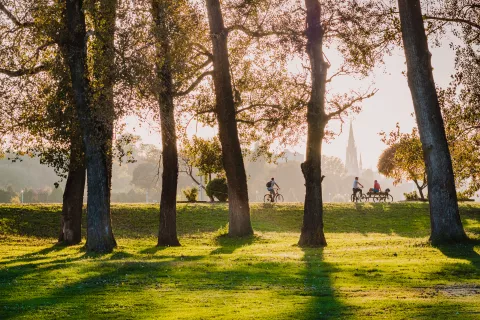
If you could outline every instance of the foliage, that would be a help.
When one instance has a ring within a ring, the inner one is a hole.
[[[18,195],[16,194],[11,186],[9,186],[5,189],[0,189],[0,203],[10,203],[12,200],[14,198]]]
[[[159,165],[154,163],[149,162],[145,162],[137,165],[133,171],[132,176],[131,184],[138,188],[146,191],[153,190],[158,191],[161,187],[159,183],[160,174],[160,170]]]
[[[198,188],[194,188],[196,187],[192,188],[187,188],[182,190],[182,191],[185,196],[187,200],[187,201],[192,202],[196,202],[197,200],[198,192]]]
[[[185,158],[188,165],[195,167],[199,170],[200,175],[210,178],[212,174],[219,174],[224,172],[222,160],[222,151],[220,142],[217,136],[210,139],[204,139],[193,135],[192,141],[185,140],[183,144],[183,148],[181,152],[183,158]]]
[[[468,320],[476,319],[480,301],[475,293],[480,283],[478,244],[433,248],[427,242],[430,227],[428,205],[421,203],[385,204],[326,204],[325,225],[330,244],[327,250],[303,249],[296,246],[302,219],[302,207],[298,205],[279,205],[268,209],[260,205],[252,206],[252,222],[257,232],[255,237],[244,239],[217,237],[228,221],[228,205],[179,205],[177,216],[182,247],[156,248],[152,240],[157,234],[158,205],[112,205],[112,217],[119,246],[112,255],[86,255],[82,245],[67,247],[55,245],[61,206],[0,206],[0,279],[1,318],[50,319],[65,315],[72,318],[180,318],[191,319],[232,317],[236,319],[342,319],[347,318],[368,319],[445,319],[455,317]],[[460,212],[467,232],[477,239],[480,226],[478,204],[460,204]]]
[[[406,133],[401,133],[399,124],[397,122],[397,130],[391,132],[388,136],[384,132],[380,133],[384,142],[389,146],[380,156],[377,167],[380,173],[386,176],[394,179],[394,186],[400,183],[404,180],[410,180],[414,182],[419,192],[422,199],[424,198],[423,194],[423,190],[427,185],[426,171],[421,142],[418,134],[418,130],[415,127],[410,134]]]
[[[408,201],[416,201],[420,200],[420,198],[415,190],[409,193],[404,193],[405,199]]]
[[[227,201],[228,197],[228,189],[227,182],[225,178],[215,178],[217,179],[213,179],[207,184],[206,191],[207,195],[210,197],[214,197],[218,199],[219,201],[223,202]]]

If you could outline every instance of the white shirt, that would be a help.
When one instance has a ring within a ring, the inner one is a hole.
[[[359,184],[358,180],[354,180],[353,184],[353,188],[355,189],[358,188],[358,182]]]

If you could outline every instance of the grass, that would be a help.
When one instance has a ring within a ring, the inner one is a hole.
[[[228,215],[226,205],[178,205],[178,230],[182,247],[168,248],[155,248],[158,223],[157,206],[139,205],[117,205],[112,208],[113,226],[119,247],[111,254],[98,256],[86,254],[81,246],[65,247],[56,245],[60,206],[0,206],[0,319],[49,319],[64,318],[95,319],[213,319],[366,319],[480,319],[480,205],[461,204],[461,215],[466,231],[476,242],[459,246],[433,247],[428,244],[429,224],[427,203],[396,203],[391,204],[332,204],[326,206],[325,229],[329,246],[323,249],[303,249],[296,246],[302,219],[302,206],[294,204],[276,205],[252,205],[252,220],[255,236],[243,239],[232,239],[225,236]]]

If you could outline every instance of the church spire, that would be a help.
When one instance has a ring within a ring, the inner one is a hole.
[[[353,131],[353,126],[351,121],[350,123],[350,129],[348,143],[346,150],[346,160],[345,165],[348,175],[352,175],[355,176],[359,174],[359,166],[357,154],[357,148],[356,148],[354,136]]]

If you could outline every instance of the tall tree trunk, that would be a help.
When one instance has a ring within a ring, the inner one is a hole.
[[[305,180],[306,190],[304,209],[303,225],[299,242],[299,246],[309,246],[313,247],[326,246],[326,241],[323,229],[322,179],[321,170],[321,147],[324,136],[324,131],[327,121],[327,117],[325,113],[325,96],[326,80],[328,65],[323,58],[323,39],[324,31],[320,20],[321,16],[321,6],[318,0],[305,0],[307,11],[307,28],[306,32],[307,40],[307,52],[310,59],[312,87],[310,100],[307,107],[307,114],[308,132],[306,154],[306,160],[301,166]]]
[[[68,32],[67,44],[68,48],[68,59],[75,105],[81,129],[85,150],[88,189],[87,202],[87,240],[86,247],[87,251],[100,253],[111,252],[116,245],[112,232],[110,214],[108,171],[107,155],[105,154],[101,143],[103,130],[97,130],[102,127],[102,122],[95,119],[96,113],[91,110],[91,88],[87,74],[87,61],[86,30],[83,0],[66,0],[66,24]]]
[[[152,12],[156,28],[155,33],[157,44],[157,61],[156,65],[157,71],[158,91],[158,100],[160,112],[162,139],[162,162],[163,166],[162,179],[162,188],[160,206],[160,224],[158,236],[158,246],[180,246],[177,236],[176,225],[176,200],[178,177],[178,159],[177,142],[174,113],[173,89],[173,85],[171,57],[170,33],[168,26],[168,3],[163,1],[152,0]]]
[[[93,77],[93,86],[95,89],[93,93],[93,105],[100,123],[101,138],[103,146],[103,152],[106,156],[108,177],[108,203],[110,203],[111,193],[112,168],[113,160],[112,149],[113,139],[114,121],[116,117],[114,107],[115,62],[115,53],[114,46],[116,15],[118,0],[89,0],[92,8],[94,26],[96,35],[94,39],[92,47]]]
[[[61,232],[59,238],[59,242],[69,245],[74,245],[81,242],[81,229],[84,191],[86,175],[85,160],[82,140],[80,136],[73,134],[70,149],[69,170],[66,184],[63,196],[63,201],[61,223]]]
[[[398,0],[399,5],[402,35],[407,63],[407,77],[414,105],[427,172],[431,227],[431,233],[430,240],[433,244],[461,242],[467,239],[460,219],[451,158],[446,138],[445,131],[432,71],[431,60],[431,55],[428,49],[427,39],[423,23],[420,2],[419,0]]]
[[[219,131],[219,136],[222,147],[222,157],[227,179],[229,204],[229,236],[245,236],[253,234],[253,230],[251,225],[246,174],[241,149],[238,133],[235,108],[231,80],[229,58],[227,40],[228,35],[224,23],[219,0],[206,0],[213,51],[214,81],[216,100],[216,113],[218,121]]]

